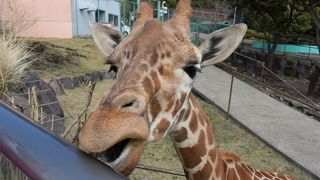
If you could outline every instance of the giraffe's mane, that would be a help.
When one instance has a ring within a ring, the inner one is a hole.
[[[222,159],[227,160],[237,161],[241,161],[239,157],[235,154],[230,152],[222,152],[221,155]]]

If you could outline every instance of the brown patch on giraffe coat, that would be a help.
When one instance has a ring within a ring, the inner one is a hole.
[[[164,59],[165,58],[165,54],[163,52],[161,55],[161,59]]]
[[[287,179],[287,177],[285,177],[285,175],[278,173],[275,174],[281,179]],[[265,174],[263,172],[260,173]]]
[[[199,110],[199,116],[200,122],[202,126],[205,126],[205,122],[207,118],[203,111],[201,110]]]
[[[185,119],[184,117],[183,121],[186,121],[190,115],[191,111],[191,107],[189,106],[187,106],[187,107],[185,115]]]
[[[186,93],[182,93],[180,97],[180,102],[181,106],[182,106],[186,98],[187,94]]]
[[[254,180],[261,180],[255,176],[253,179]]]
[[[143,73],[148,71],[148,65],[146,64],[141,64],[139,67],[140,72]]]
[[[128,51],[126,57],[129,61],[130,58],[130,53],[131,55],[130,51]]]
[[[249,172],[243,167],[238,163],[235,164],[235,169],[236,169],[238,174],[241,180],[242,179],[251,179],[251,176]]]
[[[225,179],[231,179],[229,180],[233,179],[231,180],[235,179],[238,179],[234,168],[229,168],[227,171],[226,177],[228,177]]]
[[[222,152],[221,154],[223,159],[229,161],[240,161],[240,158],[236,155],[232,153],[228,152]]]
[[[159,55],[157,54],[159,53],[155,52],[151,55],[150,64],[150,66],[154,66],[158,60]]]
[[[257,170],[256,169],[255,174],[258,178],[262,178],[263,176],[263,174]]]
[[[213,170],[213,168],[209,162],[210,161],[207,161],[203,168],[199,171],[197,171],[197,172],[193,174],[193,179],[196,180],[208,179],[211,175]]]
[[[159,113],[161,110],[161,106],[158,100],[158,98],[157,100],[156,98],[152,100],[151,105],[151,114],[153,118],[156,118]]]
[[[131,79],[140,79],[141,74],[137,72],[134,72],[132,75],[133,78]]]
[[[171,53],[168,51],[167,53],[166,51],[166,55],[169,59],[171,57]]]
[[[172,113],[173,118],[181,108],[181,106],[182,106],[184,101],[186,97],[186,93],[182,93],[179,100],[177,100],[175,105],[174,110]]]
[[[250,179],[251,177],[253,173],[254,172],[250,170],[246,164],[240,162],[236,162],[236,164],[242,168],[246,173],[250,175]]]
[[[143,85],[144,89],[148,95],[149,95],[153,94],[154,90],[152,80],[151,82],[150,78],[146,77],[145,78],[143,82]]]
[[[216,159],[217,151],[217,149],[211,149],[209,153],[209,155],[213,163],[215,163]]]
[[[163,65],[159,65],[161,66],[158,68],[159,73],[162,75],[164,75],[164,69]]]
[[[214,144],[214,140],[212,130],[210,125],[208,122],[206,129],[207,127],[207,135],[208,143],[209,145]]]
[[[192,133],[195,133],[196,129],[197,131],[198,125],[198,120],[195,112],[193,112],[192,115],[190,125],[190,131],[191,129]]]
[[[184,164],[185,167],[188,168],[193,168],[201,162],[201,157],[205,155],[206,151],[205,136],[205,134],[202,130],[201,132],[198,138],[199,138],[199,143],[193,146],[194,147],[179,148],[179,151],[182,157]]]
[[[173,118],[177,113],[180,108],[181,104],[180,106],[180,101],[178,100],[176,100],[174,110],[172,113]]]
[[[153,80],[155,91],[156,92],[159,90],[161,85],[160,80],[158,76],[157,72],[153,71],[151,73],[151,79]]]
[[[167,102],[166,106],[167,106],[165,110],[166,111],[168,112],[172,107],[174,103],[173,98],[174,97],[173,93],[169,92],[171,93],[168,92],[166,93],[164,93],[164,97],[166,102]]]
[[[163,65],[161,65],[158,70],[159,70],[159,73],[164,77],[168,77],[172,76],[172,71],[171,73],[167,66]]]
[[[181,122],[182,118],[184,117],[185,109],[182,109],[179,114],[178,118],[177,119],[177,123]]]
[[[163,118],[157,126],[153,132],[153,134],[157,140],[158,139],[161,138],[167,130],[170,125],[170,122],[165,118]],[[157,133],[156,131],[157,129]]]
[[[273,178],[269,172],[265,172],[261,171],[262,174],[266,177],[272,179]],[[279,178],[285,178],[285,176],[281,177]]]
[[[227,162],[223,161],[222,159],[218,158],[216,164],[217,164],[216,167],[215,172],[217,177],[220,177],[220,179],[226,179],[226,175],[225,173],[227,169]],[[219,152],[215,152],[218,154],[219,154]]]
[[[175,131],[173,135],[175,141],[179,143],[185,141],[187,139],[188,135],[187,131],[185,127],[184,127],[180,128],[181,129]]]

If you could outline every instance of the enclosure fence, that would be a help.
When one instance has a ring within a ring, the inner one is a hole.
[[[253,78],[241,72],[236,68],[228,64],[224,63],[222,63],[218,64],[228,69],[231,75],[230,86],[228,102],[228,108],[226,113],[227,117],[230,117],[230,109],[232,101],[232,92],[235,90],[233,84],[234,86],[234,78],[237,77],[243,78],[257,85],[258,85],[258,89],[263,90],[262,87],[265,87],[278,94],[284,96],[300,103],[314,110],[319,111],[320,111],[320,106],[308,97],[298,90],[292,85],[289,83],[282,77],[273,72],[272,70],[267,67],[266,67],[265,63],[252,58],[237,52],[233,52],[235,53],[232,55],[244,57],[247,61],[251,61],[257,64],[261,68],[259,80]],[[281,81],[282,83],[290,89],[294,91],[297,95],[303,99],[303,100],[300,99],[288,94],[285,92],[275,88],[263,82],[263,78],[266,74],[270,75],[277,80]]]

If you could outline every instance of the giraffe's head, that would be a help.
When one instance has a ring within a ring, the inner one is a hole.
[[[242,39],[247,29],[246,25],[241,24],[212,33],[206,41],[198,47],[192,44],[189,38],[190,34],[189,21],[192,11],[188,0],[179,0],[174,16],[166,22],[161,22],[153,19],[153,9],[151,5],[145,2],[141,3],[133,30],[128,37],[122,40],[117,31],[100,24],[91,24],[94,39],[98,47],[107,58],[108,63],[117,68],[117,74],[116,81],[109,93],[105,94],[99,104],[93,111],[80,133],[79,140],[80,146],[83,150],[96,155],[123,174],[129,174],[135,167],[146,143],[161,139],[174,128],[181,109],[186,106],[192,88],[192,84],[195,76],[203,67],[223,61],[234,51]]]

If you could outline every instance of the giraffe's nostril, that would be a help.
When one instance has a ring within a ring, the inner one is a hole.
[[[127,102],[125,102],[122,106],[121,104],[121,108],[125,108],[132,107],[134,104],[136,100],[137,99],[132,99],[134,100],[131,100]]]
[[[132,112],[133,113],[139,113],[137,114],[143,113],[144,109],[145,109],[143,97],[135,95],[136,94],[130,93],[124,93],[119,96],[118,96],[112,101],[112,105],[114,108],[121,109]]]

